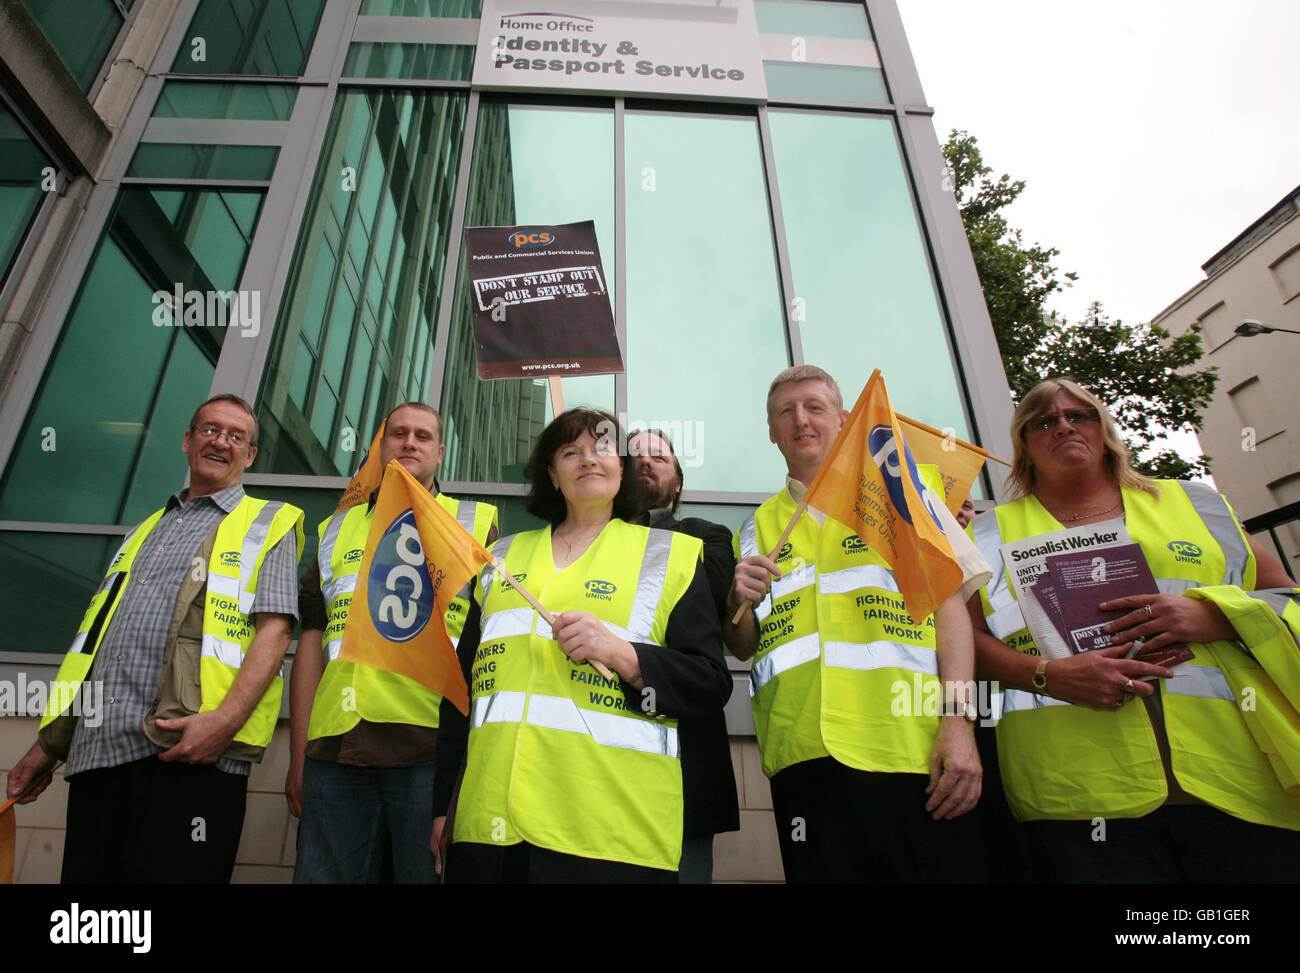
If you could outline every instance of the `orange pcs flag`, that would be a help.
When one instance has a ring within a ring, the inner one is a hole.
[[[380,485],[383,475],[383,468],[381,464],[380,447],[386,425],[386,418],[381,424],[363,458],[361,465],[344,490],[336,507],[334,513],[345,510],[359,503],[368,501],[370,496]]]
[[[956,517],[990,453],[986,450],[901,414],[895,414],[905,433],[910,451],[917,463],[934,465],[938,468],[945,493],[945,505]]]
[[[961,587],[962,571],[932,507],[942,502],[924,485],[889,402],[883,379],[877,369],[869,380],[807,492],[806,504],[852,528],[893,570],[910,614],[919,623]]]
[[[395,460],[386,468],[343,634],[340,658],[406,676],[453,702],[462,713],[468,715],[468,690],[445,622],[450,601],[491,557],[486,550]]]

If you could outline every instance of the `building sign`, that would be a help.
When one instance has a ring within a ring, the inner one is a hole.
[[[544,0],[543,4],[501,0],[484,0],[473,78],[475,88],[497,90],[579,91],[611,95],[640,94],[758,102],[766,100],[765,78],[752,0],[657,0]]]
[[[554,226],[481,227],[465,229],[478,376],[482,379],[531,378],[623,372],[623,365],[593,221]]]

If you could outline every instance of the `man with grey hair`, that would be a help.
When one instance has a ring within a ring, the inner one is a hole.
[[[784,544],[770,556],[848,417],[838,385],[824,370],[806,364],[782,371],[772,382],[767,399],[768,434],[785,459],[789,474],[784,490],[763,504],[737,535],[738,562],[729,594],[724,638],[739,658],[752,658],[751,695],[763,770],[769,776],[786,880],[793,882],[906,881],[980,881],[985,874],[978,825],[969,814],[980,796],[981,772],[973,735],[973,641],[965,599],[988,578],[988,568],[947,512],[944,529],[963,568],[963,586],[928,619],[911,618],[890,566],[847,526],[807,507]],[[942,711],[913,704],[925,694],[933,701],[936,676],[953,688]],[[745,601],[755,606],[731,623]]]
[[[209,399],[196,410],[181,444],[189,466],[189,484],[127,535],[90,603],[57,678],[73,691],[52,695],[36,744],[9,775],[8,793],[31,801],[45,788],[57,759],[66,759],[69,788],[62,879],[66,883],[218,883],[230,881],[242,829],[249,772],[269,744],[280,711],[281,681],[278,675],[297,612],[296,564],[302,538],[302,511],[286,503],[257,500],[244,494],[240,479],[257,454],[257,421],[250,404],[227,393]],[[77,697],[88,679],[102,684],[107,707],[104,721],[78,720]]]

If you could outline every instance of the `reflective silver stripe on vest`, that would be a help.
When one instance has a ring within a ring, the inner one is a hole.
[[[69,654],[81,652],[84,646],[88,632],[79,632],[75,637],[69,649]]]
[[[473,529],[476,518],[477,503],[473,501],[461,500],[457,500],[457,511],[455,517],[457,523],[473,536]]]
[[[334,550],[342,524],[349,511],[343,511],[331,517],[320,540],[317,558],[320,571],[321,587],[327,609],[335,594],[333,587],[335,582],[332,564]]]
[[[1003,693],[1003,715],[1018,711],[1023,711],[1058,705],[1067,706],[1072,704],[1047,695],[1042,695],[1015,689],[1005,689]]]
[[[1205,484],[1191,481],[1180,481],[1180,484],[1205,525],[1221,548],[1226,562],[1223,584],[1244,587],[1245,574],[1251,557],[1250,549],[1243,539],[1235,518],[1222,496]]]
[[[620,636],[631,642],[660,644],[652,639],[656,611],[666,578],[671,546],[675,535],[671,532],[659,530],[650,530],[640,569],[637,587],[628,621],[628,636]]]
[[[1280,588],[1276,589],[1264,589],[1245,593],[1249,596],[1264,603],[1281,618],[1288,606],[1300,607],[1300,597],[1296,593],[1297,589],[1289,588]]]
[[[824,666],[860,670],[871,670],[885,668],[895,668],[937,675],[937,655],[934,649],[926,647],[882,640],[868,643],[826,642],[824,649]]]
[[[531,607],[525,606],[491,613],[484,620],[480,638],[481,644],[499,639],[528,635],[532,632],[534,611]]]
[[[988,511],[975,519],[971,528],[975,543],[992,570],[992,575],[987,585],[987,594],[994,613],[1016,604],[1009,582],[1009,577],[1000,548],[1003,542],[996,516],[993,511]],[[1022,619],[1020,627],[1025,627]]]
[[[241,612],[246,615],[250,613],[256,597],[256,591],[249,591],[257,561],[258,555],[266,541],[274,519],[284,506],[284,502],[272,501],[265,504],[250,526],[242,541],[239,574],[239,591],[238,600]]]
[[[481,603],[485,605],[492,584],[494,580],[496,572],[490,561],[480,573]],[[491,552],[499,564],[504,565],[508,551],[518,534],[513,534],[500,539],[492,546]]]
[[[208,572],[207,585],[209,591],[237,603],[239,599],[239,578]]]
[[[821,574],[817,579],[820,592],[824,594],[842,594],[862,588],[869,587],[896,592],[900,591],[895,576],[889,569],[879,565],[860,565]]]
[[[242,647],[238,644],[218,639],[205,632],[202,637],[201,656],[215,658],[226,666],[233,668],[239,668],[242,662],[243,652]]]
[[[761,659],[754,663],[750,675],[750,696],[753,697],[767,683],[776,676],[798,666],[817,659],[820,655],[820,643],[818,634],[814,633],[793,640],[777,647]]]
[[[779,600],[814,584],[817,580],[816,564],[807,564],[793,571],[789,571],[779,578],[773,579],[769,594],[769,600]]]
[[[1163,594],[1181,595],[1193,588],[1200,587],[1194,580],[1180,578],[1156,578],[1156,583],[1158,591]]]
[[[488,723],[497,722],[519,723],[522,719],[526,694],[523,692],[500,691],[474,699],[471,714],[471,727],[476,728]]]
[[[571,699],[564,697],[533,695],[529,700],[526,722],[531,725],[588,735],[599,745],[662,755],[673,758],[678,756],[677,729],[649,721],[581,708]]]
[[[745,521],[738,534],[738,544],[741,557],[756,556],[760,554],[757,543],[756,522],[755,518],[751,517]],[[772,594],[770,590],[763,600],[753,607],[758,621],[760,625],[772,612]]]
[[[1165,681],[1163,691],[1168,694],[1221,700],[1235,703],[1235,698],[1227,681],[1221,670],[1217,667],[1194,665],[1185,663],[1174,668],[1174,677]]]

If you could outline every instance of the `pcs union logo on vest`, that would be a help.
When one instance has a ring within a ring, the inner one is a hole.
[[[226,551],[221,554],[219,559],[221,564],[228,567],[238,567],[241,562],[241,553],[238,551]]]
[[[355,548],[345,552],[343,559],[345,564],[351,564],[359,562],[362,558],[364,553],[363,549]]]
[[[373,624],[381,636],[393,642],[407,642],[422,631],[432,616],[434,590],[420,541],[413,511],[408,509],[385,530],[376,547],[367,580],[367,604]]]
[[[856,533],[848,536],[843,540],[841,545],[843,550],[846,554],[857,554],[864,553],[868,550],[867,546]]]
[[[793,549],[791,543],[787,542],[781,548],[776,559],[779,562],[789,559]]]
[[[1172,541],[1167,544],[1167,548],[1173,553],[1176,561],[1200,564],[1203,552],[1202,548],[1192,542],[1184,541]]]
[[[611,600],[613,595],[617,589],[613,583],[607,581],[592,579],[585,583],[588,598],[607,601]]]

